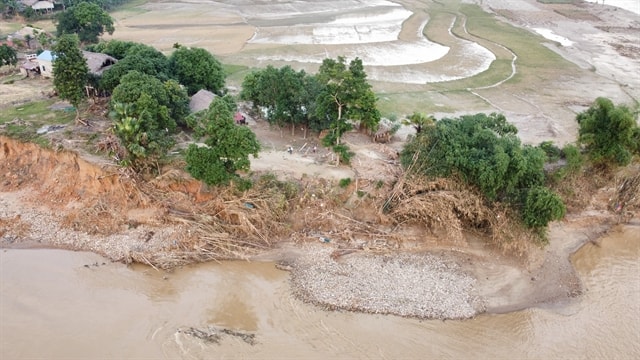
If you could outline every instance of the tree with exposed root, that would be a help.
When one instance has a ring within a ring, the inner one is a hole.
[[[59,97],[70,102],[76,110],[76,123],[81,123],[88,126],[88,123],[82,120],[80,116],[79,106],[85,97],[85,86],[88,80],[88,67],[86,61],[81,52],[77,35],[69,34],[59,38],[53,50],[54,55],[53,68],[53,72],[54,78],[53,83]]]

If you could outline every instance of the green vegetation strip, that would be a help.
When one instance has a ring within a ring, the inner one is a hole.
[[[0,114],[0,132],[17,139],[34,142],[47,147],[49,141],[36,132],[45,125],[63,125],[71,123],[75,117],[75,111],[72,109],[51,110],[50,107],[54,102],[53,100],[42,101],[34,102],[10,108],[5,108]]]

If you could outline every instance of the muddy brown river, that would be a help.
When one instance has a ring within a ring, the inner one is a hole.
[[[272,263],[227,262],[203,264],[165,273],[143,266],[128,267],[107,261],[95,254],[53,250],[1,249],[0,258],[0,359],[336,359],[375,359],[476,358],[543,359],[561,358],[584,359],[640,359],[640,227],[632,225],[615,229],[597,245],[588,244],[575,254],[573,260],[586,289],[584,295],[569,303],[498,315],[482,315],[467,321],[423,321],[401,317],[325,311],[298,301],[289,294],[288,273],[275,269]],[[191,327],[202,328],[213,326],[255,334],[256,345],[250,345],[239,337],[223,334],[219,343],[209,343],[177,330]]]

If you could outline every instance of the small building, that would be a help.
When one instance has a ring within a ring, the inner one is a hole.
[[[45,1],[38,1],[31,5],[31,8],[38,11],[45,12],[49,12],[53,10],[54,8],[54,4],[53,2],[44,0]]]
[[[20,65],[20,72],[22,76],[30,77],[34,77],[40,74],[40,69],[39,65],[37,61],[33,61],[27,60]]]
[[[89,73],[100,76],[106,70],[116,63],[118,60],[106,54],[84,51],[82,51],[83,56],[86,60],[89,71]]]
[[[118,60],[106,54],[83,51],[81,52],[87,63],[89,73],[100,76],[104,71],[117,62]],[[39,67],[39,72],[43,78],[53,78],[53,63],[55,60],[55,54],[48,50],[45,50],[36,57],[36,61]],[[28,61],[20,67],[26,66],[26,68],[30,67],[29,63],[34,60]]]
[[[53,78],[53,61],[55,60],[55,56],[50,50],[45,50],[37,56],[36,60],[38,63],[41,76],[45,78]]]
[[[194,113],[203,110],[207,109],[213,100],[216,96],[215,94],[205,89],[201,89],[191,97],[189,105],[190,110]]]

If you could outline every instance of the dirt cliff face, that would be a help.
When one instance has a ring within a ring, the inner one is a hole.
[[[19,142],[0,135],[0,145],[2,149],[0,156],[0,177],[0,189],[9,190],[27,186],[33,187],[39,196],[38,200],[44,203],[56,203],[61,204],[73,201],[85,201],[97,196],[107,196],[120,198],[129,186],[114,169],[104,169],[81,158],[78,154],[67,151],[54,151],[42,148],[36,144]]]

